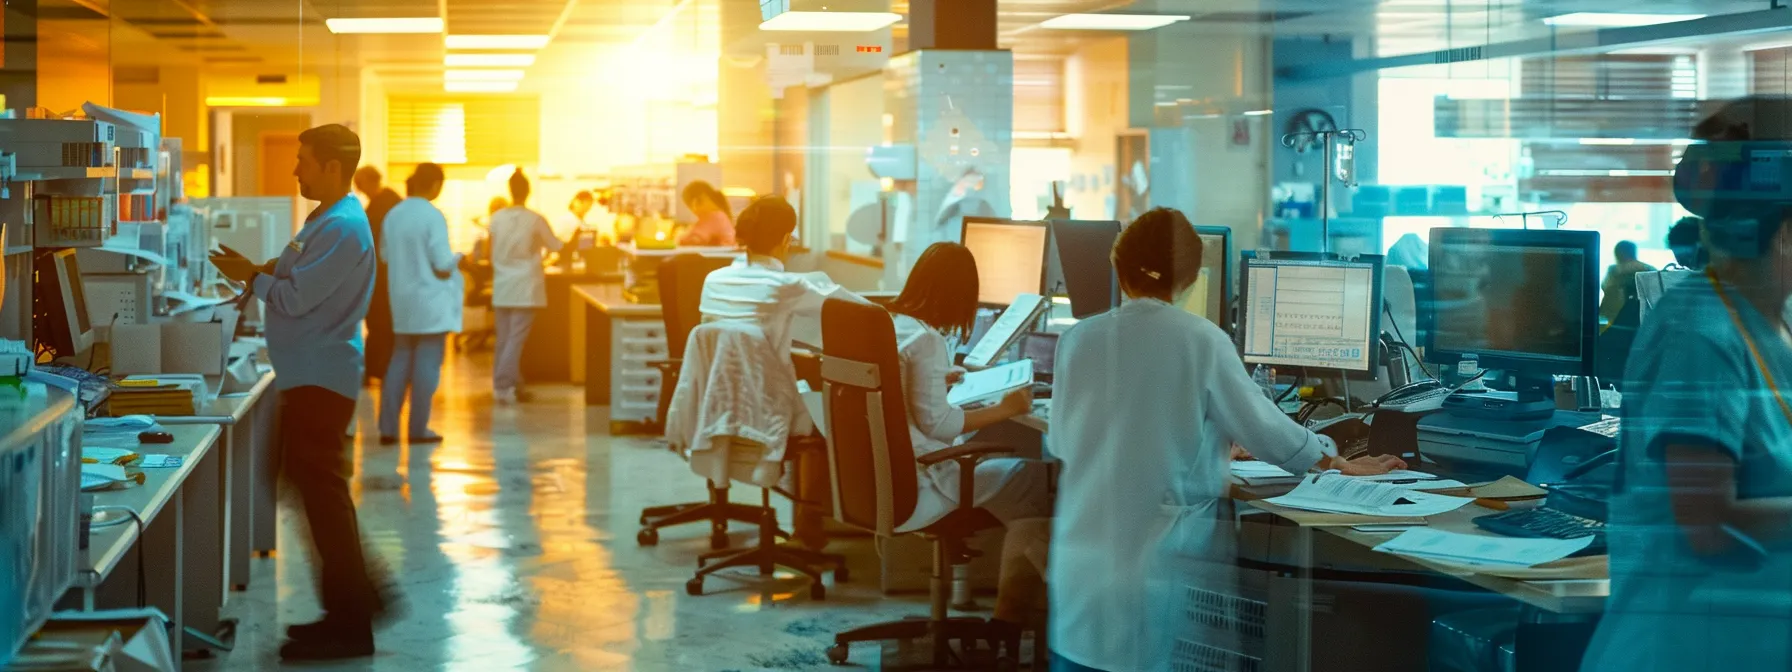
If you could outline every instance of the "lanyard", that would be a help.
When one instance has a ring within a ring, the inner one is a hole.
[[[1706,277],[1723,303],[1739,333],[1744,340],[1751,355],[1772,391],[1782,413],[1790,424],[1792,422],[1792,407],[1782,395],[1780,389],[1757,344],[1750,335],[1733,302],[1724,291],[1714,272],[1707,270]]]

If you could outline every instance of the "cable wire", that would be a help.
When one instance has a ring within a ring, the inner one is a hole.
[[[1438,378],[1426,367],[1423,360],[1409,342],[1400,329],[1398,320],[1384,302],[1384,312],[1387,316],[1396,336],[1399,340],[1402,347],[1413,356],[1415,362],[1426,375],[1434,380]]]

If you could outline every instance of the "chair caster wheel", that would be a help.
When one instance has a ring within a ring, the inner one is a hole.
[[[712,533],[710,540],[710,545],[712,550],[722,550],[727,549],[730,545],[730,537],[725,533]]]
[[[836,644],[828,649],[826,654],[830,664],[838,666],[844,665],[848,662],[849,654],[849,646],[842,644]]]
[[[637,541],[640,546],[654,546],[658,544],[659,540],[658,530],[651,528],[640,530],[637,535]]]
[[[687,594],[693,596],[701,596],[703,591],[703,582],[701,578],[694,578],[686,582],[685,586]]]
[[[819,601],[825,600],[826,596],[826,587],[818,580],[811,584],[810,595],[812,600]]]
[[[833,572],[834,579],[836,583],[844,583],[850,581],[850,572],[846,565],[842,562]]]

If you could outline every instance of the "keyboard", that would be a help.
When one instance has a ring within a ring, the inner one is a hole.
[[[1515,510],[1475,518],[1473,522],[1481,528],[1504,536],[1530,538],[1574,539],[1590,536],[1596,537],[1594,546],[1603,547],[1606,527],[1604,522],[1584,518],[1546,507]]]

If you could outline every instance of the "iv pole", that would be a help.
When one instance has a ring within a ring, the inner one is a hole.
[[[1310,138],[1323,145],[1323,165],[1324,177],[1322,181],[1319,207],[1321,223],[1321,253],[1329,253],[1330,188],[1337,168],[1333,165],[1334,139],[1340,137],[1346,138],[1351,145],[1366,140],[1367,132],[1361,129],[1342,129],[1284,134],[1280,143],[1286,148],[1294,149],[1300,140]]]

